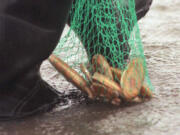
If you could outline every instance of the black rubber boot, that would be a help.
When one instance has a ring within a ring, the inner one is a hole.
[[[47,111],[53,108],[60,100],[58,93],[44,81],[40,78],[39,69],[41,64],[43,60],[47,59],[54,49],[59,39],[65,24],[66,20],[68,16],[68,12],[71,6],[71,0],[39,0],[35,2],[34,0],[2,0],[0,6],[0,120],[9,120],[21,118]]]
[[[135,0],[135,2],[136,6],[135,4],[137,18],[138,20],[145,16],[146,14],[149,10],[152,3],[152,0]]]

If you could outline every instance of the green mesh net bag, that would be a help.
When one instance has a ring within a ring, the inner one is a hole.
[[[83,63],[87,66],[90,72],[94,72],[92,71],[97,67],[93,65],[98,61],[96,61],[97,54],[101,54],[107,61],[110,67],[120,69],[123,71],[127,70],[129,62],[137,58],[140,59],[142,66],[143,64],[144,79],[143,79],[151,90],[153,90],[150,80],[148,76],[148,72],[146,67],[146,63],[144,55],[143,47],[140,36],[139,28],[137,23],[137,19],[135,9],[135,4],[134,0],[76,0],[73,4],[70,12],[70,16],[68,21],[70,28],[62,37],[57,47],[53,53],[58,56],[69,65],[79,73],[82,75],[79,64]],[[97,69],[95,70],[101,73],[106,75],[107,70]],[[135,61],[133,69],[139,65]],[[131,73],[137,76],[137,73]],[[92,59],[95,59],[93,64]],[[126,85],[125,83],[120,85]],[[142,77],[141,73],[139,76]],[[131,71],[134,72],[134,70]]]

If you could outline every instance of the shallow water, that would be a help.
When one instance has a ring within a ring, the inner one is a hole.
[[[179,135],[180,133],[180,59],[180,0],[175,0],[154,0],[151,10],[146,17],[139,22],[144,46],[145,54],[147,60],[150,77],[155,88],[155,97],[151,100],[145,103],[116,107],[105,104],[97,103],[86,104],[85,101],[80,101],[79,98],[71,96],[66,104],[61,105],[51,112],[37,117],[32,117],[28,119],[19,121],[7,122],[0,123],[0,135]],[[43,77],[52,85],[62,92],[65,88],[71,91],[77,91],[59,76],[49,64],[48,62],[45,62],[41,69]]]

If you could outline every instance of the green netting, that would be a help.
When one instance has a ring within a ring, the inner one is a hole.
[[[54,52],[58,56],[74,68],[79,67],[79,63],[87,63],[91,62],[92,57],[96,54],[102,54],[108,61],[111,66],[124,70],[127,66],[127,62],[136,57],[140,57],[144,59],[143,64],[146,69],[146,64],[144,54],[143,47],[140,36],[139,28],[137,23],[137,19],[135,9],[135,4],[134,0],[74,0],[70,13],[69,21],[70,28],[66,33],[61,39],[57,47]],[[150,81],[148,76],[148,72],[145,70],[146,75],[145,76],[145,80],[152,89],[153,89]]]

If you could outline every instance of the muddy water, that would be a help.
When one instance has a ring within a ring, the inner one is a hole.
[[[88,104],[79,100],[81,96],[78,98],[72,94],[68,101],[64,104],[60,105],[53,111],[37,117],[33,117],[25,120],[1,123],[0,124],[0,135],[179,135],[180,133],[180,9],[180,0],[154,0],[151,10],[145,18],[139,22],[146,56],[147,60],[150,77],[155,88],[155,97],[150,101],[140,104],[115,107],[99,103],[97,104]],[[64,81],[62,79],[46,61],[41,69],[43,77],[52,85],[62,91],[65,89],[69,89],[71,91],[76,91],[75,95],[79,94],[78,91]]]

